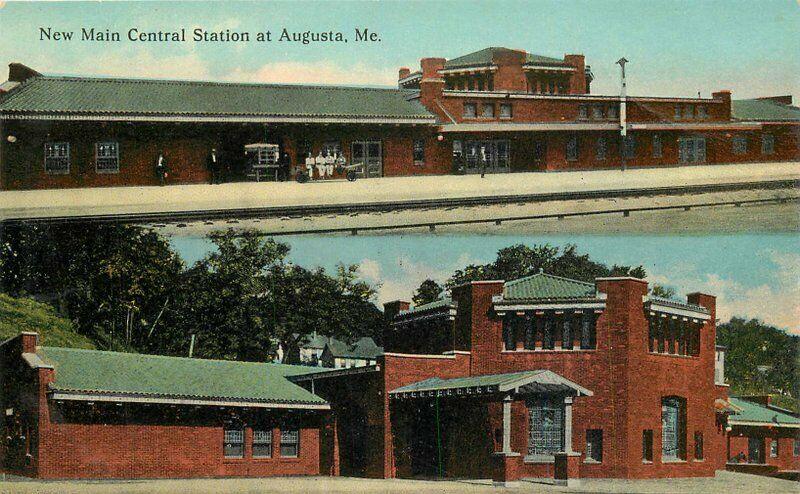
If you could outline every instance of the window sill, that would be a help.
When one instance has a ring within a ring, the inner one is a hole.
[[[668,459],[660,461],[663,464],[686,464],[687,462],[686,460],[680,459]]]
[[[647,465],[652,465],[653,463],[653,461],[646,460],[642,460],[642,464]]]
[[[597,351],[597,349],[534,349],[536,350],[528,349],[521,349],[517,350],[502,350],[501,353],[504,354],[525,354],[548,353],[588,353]]]
[[[602,461],[599,461],[591,459],[585,459],[583,462],[583,464],[590,465],[602,465]]]
[[[113,171],[106,171],[96,170],[96,174],[108,175],[119,174],[120,172],[119,170]]]
[[[550,455],[528,455],[523,458],[523,462],[529,464],[554,464],[555,460],[554,456]]]
[[[648,352],[649,355],[663,357],[673,357],[687,359],[699,359],[699,356],[687,355],[674,354],[668,353],[652,352]]]

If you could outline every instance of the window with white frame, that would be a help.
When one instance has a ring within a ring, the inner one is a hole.
[[[685,431],[686,427],[685,420],[685,400],[677,397],[666,397],[662,399],[662,459],[667,461],[674,460],[683,460],[686,458],[685,453]]]
[[[603,454],[603,433],[602,429],[588,429],[586,432],[586,461],[599,463],[602,462]]]
[[[288,430],[281,430],[280,445],[280,457],[298,457],[299,449],[299,431],[295,429],[290,429]]]
[[[579,148],[578,139],[577,135],[571,135],[567,137],[566,148],[566,159],[569,161],[577,161],[579,156]]]
[[[477,103],[469,103],[465,102],[463,105],[463,118],[476,118],[477,114]]]
[[[513,116],[512,108],[512,104],[510,103],[501,103],[500,106],[500,113],[499,115],[501,119],[511,119]]]
[[[242,458],[244,455],[244,431],[241,429],[226,429],[224,432],[224,456],[227,458]]]
[[[606,159],[607,153],[607,141],[605,137],[599,137],[596,142],[596,158],[598,161],[602,161]]]
[[[424,140],[420,139],[415,139],[413,142],[412,152],[413,156],[413,163],[419,165],[424,164],[425,158],[425,145]]]
[[[253,430],[253,449],[252,454],[254,458],[270,458],[272,455],[272,430]]]
[[[663,154],[661,135],[659,134],[654,134],[652,137],[652,158],[661,158]]]
[[[95,155],[96,173],[119,173],[119,147],[117,142],[113,141],[108,141],[106,142],[97,142],[95,145]]]
[[[495,112],[495,107],[494,103],[483,103],[481,107],[481,118],[494,118]]]
[[[67,142],[47,142],[44,146],[44,164],[45,172],[51,174],[69,174],[70,170],[70,144]]]
[[[779,454],[779,443],[777,438],[772,438],[770,441],[770,457],[773,458],[777,458]]]
[[[765,155],[769,155],[774,154],[775,150],[775,139],[773,135],[769,134],[762,134],[762,140],[761,153]]]
[[[747,153],[748,141],[747,137],[739,135],[733,137],[732,144],[732,149],[733,153],[738,155],[742,155]]]
[[[563,450],[564,430],[564,406],[563,401],[553,398],[535,398],[528,402],[529,421],[528,455],[535,456],[552,455]]]

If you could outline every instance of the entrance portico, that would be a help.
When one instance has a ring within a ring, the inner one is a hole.
[[[565,480],[578,475],[577,468],[580,454],[572,451],[572,406],[576,397],[594,395],[591,391],[549,370],[532,370],[522,372],[444,379],[432,378],[392,390],[389,394],[393,402],[398,431],[395,435],[402,444],[394,444],[396,451],[404,451],[408,458],[398,458],[398,462],[408,461],[410,468],[404,469],[398,464],[398,476],[434,474],[440,477],[457,477],[463,461],[475,461],[491,467],[483,473],[491,475],[496,485],[512,485],[521,478],[523,462],[553,464],[555,468],[547,470]],[[524,430],[528,439],[527,450],[511,438],[516,434]],[[423,469],[425,452],[435,459],[436,469]],[[432,409],[432,424],[424,416]],[[490,435],[479,429],[488,426]],[[428,440],[421,437],[430,432]]]

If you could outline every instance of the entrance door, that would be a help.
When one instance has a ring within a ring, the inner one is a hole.
[[[353,165],[361,165],[363,169],[357,170],[359,176],[367,178],[381,177],[383,175],[382,164],[382,147],[380,141],[354,141],[351,146],[351,161]]]
[[[765,463],[764,452],[765,454],[765,443],[763,438],[753,437],[748,437],[748,463],[752,463],[761,464]]]
[[[703,137],[682,137],[678,139],[679,147],[679,159],[681,163],[704,163],[706,160],[706,139]]]
[[[465,159],[465,171],[468,173],[501,173],[510,171],[510,142],[507,140],[491,140],[487,141],[465,141],[464,147]]]

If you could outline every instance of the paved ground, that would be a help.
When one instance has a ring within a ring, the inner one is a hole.
[[[793,179],[800,179],[800,162],[784,163],[758,163],[626,170],[607,170],[489,175],[482,179],[478,175],[383,178],[351,182],[342,181],[299,184],[294,182],[274,183],[237,183],[217,185],[193,185],[158,187],[126,187],[17,191],[0,191],[0,219],[61,216],[185,211],[240,208],[262,208],[303,205],[332,205],[430,199],[449,197],[453,198],[611,190]]]
[[[665,494],[681,493],[692,494],[729,494],[736,493],[759,494],[787,494],[800,492],[800,483],[731,472],[720,471],[715,478],[646,480],[637,481],[603,480],[584,480],[580,487],[568,488],[533,482],[523,482],[516,488],[493,488],[490,481],[438,481],[384,480],[314,477],[255,479],[152,480],[146,481],[45,482],[29,481],[0,482],[0,493],[41,494],[94,494],[107,493],[111,494],[174,493],[188,494],[269,493],[318,493],[322,494],[385,493],[407,494],[426,493],[466,493],[470,494],[489,493],[608,493]]]
[[[781,189],[777,190],[749,190],[688,195],[635,198],[579,200],[447,208],[443,209],[419,209],[399,211],[250,219],[149,224],[165,235],[197,237],[212,231],[231,227],[256,229],[270,235],[294,234],[329,229],[340,229],[345,234],[350,234],[353,229],[360,229],[359,235],[392,233],[407,234],[541,234],[556,233],[607,234],[611,233],[642,234],[656,233],[663,234],[758,233],[791,232],[800,231],[800,189]],[[508,218],[581,212],[610,211],[631,207],[690,206],[689,210],[633,211],[627,216],[618,212],[614,213],[572,217],[507,221]],[[691,207],[692,205],[747,200],[786,199],[790,202],[735,206]],[[437,225],[432,233],[427,226],[411,228],[398,227],[436,222],[472,220],[491,220],[483,223],[452,225]],[[386,230],[364,230],[372,227],[382,227]]]

